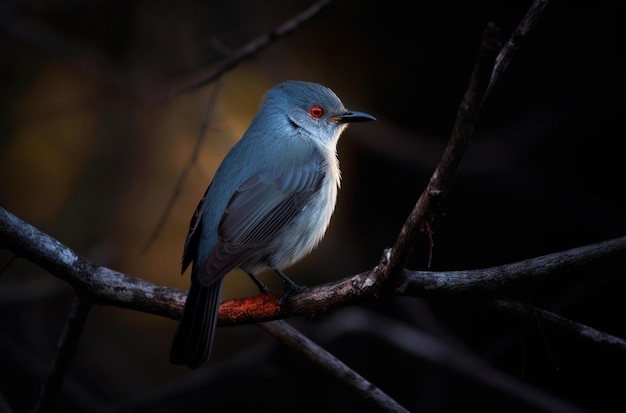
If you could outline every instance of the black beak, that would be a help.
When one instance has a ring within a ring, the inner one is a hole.
[[[342,123],[352,123],[359,122],[376,121],[376,118],[373,116],[363,112],[352,111],[348,111],[343,114],[332,117],[331,119],[337,122]]]

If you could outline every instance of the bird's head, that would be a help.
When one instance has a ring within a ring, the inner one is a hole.
[[[293,129],[291,136],[308,136],[317,143],[326,146],[330,144],[334,145],[341,133],[349,123],[370,121],[377,120],[372,116],[366,113],[347,110],[341,101],[332,90],[319,84],[301,81],[286,81],[270,89],[266,94],[262,109],[280,126]]]

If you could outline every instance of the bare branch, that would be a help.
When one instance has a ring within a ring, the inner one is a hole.
[[[92,304],[90,298],[76,297],[66,325],[63,333],[60,338],[58,349],[54,361],[47,379],[34,410],[36,412],[43,412],[54,411],[54,407],[60,391],[63,382],[72,360],[77,351],[80,337],[88,314]]]
[[[552,280],[567,277],[569,271],[613,258],[626,256],[626,236],[564,251],[504,265],[482,269],[458,271],[417,271],[403,270],[396,281],[395,288],[384,289],[384,293],[390,296],[448,296],[452,294],[475,294],[488,293],[493,294],[523,280],[527,282],[533,279]],[[220,325],[232,325],[245,324],[297,315],[310,315],[320,312],[375,298],[379,292],[376,287],[377,267],[368,271],[325,284],[319,285],[294,293],[287,297],[282,308],[277,303],[280,294],[275,294],[229,300],[223,303],[220,309]]]
[[[528,281],[535,278],[558,277],[566,277],[569,271],[615,256],[623,256],[626,251],[626,236],[609,240],[517,262],[484,269],[463,271],[430,272],[426,271],[404,271],[406,283],[410,295],[416,294],[467,293],[494,292],[506,286],[521,280]]]
[[[479,53],[479,58],[475,66],[467,89],[460,106],[452,134],[441,160],[433,174],[428,184],[404,224],[391,251],[389,262],[386,266],[381,266],[383,270],[380,275],[382,283],[389,276],[399,274],[407,259],[417,238],[418,230],[429,216],[434,212],[444,198],[450,187],[460,165],[464,154],[472,136],[475,122],[482,105],[483,97],[489,83],[489,79],[496,53],[498,40],[496,27],[490,24],[485,29]]]
[[[158,236],[160,231],[165,224],[176,201],[181,193],[189,173],[196,162],[210,126],[212,117],[218,100],[220,82],[216,82],[211,93],[209,101],[201,127],[200,131],[189,160],[185,165],[175,185],[174,190],[162,214],[142,250],[147,251]]]
[[[338,378],[345,383],[363,399],[370,400],[381,409],[388,412],[409,412],[399,404],[392,398],[354,371],[348,367],[341,361],[313,342],[299,332],[284,321],[272,321],[270,322],[260,323],[259,326],[289,347],[296,350],[304,355],[308,360],[330,372],[333,376]]]
[[[514,52],[519,48],[519,44],[523,39],[538,22],[543,11],[548,4],[549,0],[535,0],[529,9],[527,13],[510,37],[496,58],[490,82],[485,97],[489,95],[502,74],[506,69],[512,59]]]
[[[108,304],[173,318],[177,318],[181,312],[186,296],[185,292],[158,285],[102,267],[98,267],[57,240],[44,233],[0,207],[0,244],[20,256],[45,269],[55,276],[69,283],[80,294],[90,297],[97,303]]]
[[[177,88],[166,98],[169,99],[180,94],[189,92],[210,83],[235,67],[240,63],[268,46],[276,39],[287,35],[295,30],[301,25],[317,15],[321,10],[332,2],[332,0],[319,0],[307,9],[294,16],[270,32],[260,36],[254,39],[242,47],[210,73],[200,75],[198,79],[194,80],[183,86]]]
[[[535,25],[549,0],[536,0],[531,7],[501,51],[496,56],[496,52],[499,47],[498,30],[493,24],[488,24],[484,32],[478,59],[471,76],[469,84],[460,106],[452,134],[441,160],[422,194],[404,224],[393,247],[388,265],[380,268],[383,280],[393,274],[398,274],[405,264],[417,237],[418,231],[442,202],[450,187],[460,165],[471,138],[476,120],[485,100],[512,58],[513,53],[522,39],[526,36]]]
[[[0,207],[0,242],[9,249],[69,283],[78,291],[91,297],[94,302],[132,309],[175,319],[180,316],[186,295],[183,291],[158,285],[102,267],[97,267],[58,241],[4,210]],[[385,289],[385,294],[399,296],[415,296],[486,293],[494,293],[521,280],[555,278],[567,276],[569,270],[601,262],[614,257],[626,257],[626,236],[618,238],[500,266],[477,270],[436,272],[403,270],[398,280],[394,280],[394,288]],[[293,293],[286,298],[283,307],[278,305],[279,294],[269,294],[224,301],[220,308],[220,326],[250,324],[301,315],[308,315],[376,298],[380,292],[377,283],[378,266],[370,270],[332,282],[312,287]]]
[[[561,331],[567,331],[576,336],[595,343],[613,346],[626,350],[626,340],[622,338],[611,335],[591,327],[566,318],[545,310],[536,308],[532,308],[528,305],[512,299],[495,299],[493,302],[494,306],[498,309],[527,318],[538,317],[544,323],[548,323],[556,327]]]
[[[320,327],[327,331],[333,329],[331,323],[341,325],[340,331],[342,335],[362,331],[377,335],[390,343],[393,347],[406,354],[441,366],[450,371],[454,371],[486,386],[500,391],[542,411],[557,412],[583,412],[584,410],[539,389],[534,388],[526,383],[509,375],[503,373],[469,351],[415,328],[411,325],[368,311],[354,310],[343,312],[336,316],[344,318],[342,321],[334,320],[327,321]]]

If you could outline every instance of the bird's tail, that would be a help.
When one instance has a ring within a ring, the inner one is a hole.
[[[210,354],[218,316],[222,285],[222,279],[207,287],[203,286],[192,273],[191,286],[186,300],[181,319],[174,337],[170,353],[170,362],[177,365],[186,365],[193,369],[199,367],[206,362]]]

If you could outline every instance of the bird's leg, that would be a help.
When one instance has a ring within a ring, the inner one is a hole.
[[[295,291],[300,291],[306,288],[305,287],[297,284],[288,277],[281,271],[277,269],[273,269],[282,279],[286,285],[286,289],[280,297],[277,303],[282,307],[285,300],[289,295]]]
[[[301,290],[305,288],[304,286],[301,286],[297,284],[293,281],[285,274],[280,270],[276,269],[273,270],[281,277],[281,278],[285,283],[288,290]]]
[[[257,286],[258,287],[261,294],[267,294],[271,293],[271,290],[266,286],[253,274],[249,272],[246,272],[248,275]]]

